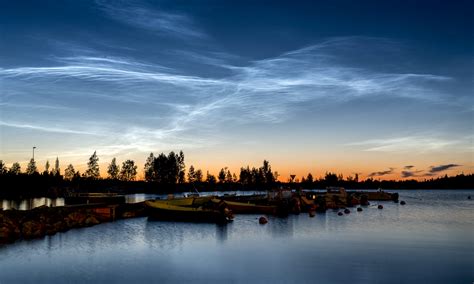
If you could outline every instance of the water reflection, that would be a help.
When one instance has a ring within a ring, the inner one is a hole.
[[[375,207],[366,207],[361,213],[351,209],[351,214],[340,216],[332,211],[310,218],[307,214],[291,215],[287,218],[269,217],[269,223],[263,226],[258,223],[258,215],[237,215],[235,221],[225,226],[203,224],[150,221],[146,218],[136,218],[98,225],[90,228],[76,229],[34,241],[22,241],[0,248],[0,283],[37,282],[56,282],[59,278],[63,282],[196,282],[209,283],[238,282],[263,283],[280,282],[314,283],[470,283],[474,277],[472,268],[474,224],[474,201],[467,201],[465,192],[401,192],[402,200],[410,196],[424,200],[411,199],[405,207],[392,202],[384,203],[384,209],[380,210]],[[29,273],[24,273],[26,263]]]
[[[228,236],[228,230],[232,225],[232,223],[228,223],[230,224],[216,225],[216,239],[217,239],[219,243],[223,243],[227,240]]]
[[[5,210],[15,209],[16,210],[30,210],[37,207],[44,206],[52,207],[59,206],[64,206],[64,198],[48,198],[43,197],[39,198],[35,198],[19,200],[0,200],[1,207]]]

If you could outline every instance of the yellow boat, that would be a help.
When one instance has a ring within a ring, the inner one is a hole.
[[[145,201],[148,216],[155,219],[175,221],[194,222],[226,223],[233,219],[232,211],[228,209],[224,203],[218,200],[214,200],[211,202],[198,207],[182,206],[175,205],[173,200],[160,200],[150,201]]]
[[[276,214],[277,212],[277,206],[271,205],[259,205],[251,203],[238,202],[230,201],[224,201],[227,205],[229,209],[231,209],[233,213],[240,214],[260,214],[258,213],[267,214]]]

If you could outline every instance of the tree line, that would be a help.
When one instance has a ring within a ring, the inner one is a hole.
[[[171,152],[167,154],[161,153],[156,156],[151,152],[147,158],[143,169],[144,175],[144,181],[136,181],[138,167],[134,161],[129,159],[125,161],[120,165],[114,157],[107,166],[107,176],[103,179],[100,174],[99,159],[96,152],[91,155],[87,163],[87,168],[82,174],[70,163],[63,172],[60,168],[59,160],[57,157],[52,167],[47,160],[43,172],[39,172],[34,159],[30,160],[24,172],[17,161],[8,168],[4,162],[0,159],[0,179],[2,186],[11,192],[15,188],[24,187],[29,192],[41,186],[44,193],[52,187],[59,188],[77,188],[86,187],[100,190],[105,187],[110,188],[118,185],[150,192],[191,190],[196,187],[202,190],[261,190],[274,188],[280,186],[289,186],[293,188],[316,189],[321,189],[331,186],[339,186],[351,189],[360,189],[383,188],[389,189],[458,188],[471,188],[474,183],[474,175],[458,175],[454,177],[447,176],[419,181],[413,179],[409,180],[376,180],[372,178],[360,180],[358,175],[345,177],[341,174],[328,172],[322,177],[315,179],[311,173],[298,179],[294,174],[285,182],[278,181],[279,173],[273,171],[269,161],[264,160],[261,167],[241,167],[238,174],[232,172],[226,167],[221,168],[215,176],[208,171],[204,174],[202,170],[191,165],[186,169],[184,152],[180,151],[179,153]]]
[[[239,176],[232,172],[226,167],[221,168],[216,177],[208,171],[204,177],[203,171],[191,165],[186,173],[185,159],[183,151],[176,153],[172,151],[168,154],[162,153],[156,156],[151,152],[147,158],[144,167],[144,181],[151,183],[169,185],[182,184],[186,183],[197,184],[205,183],[210,184],[225,184],[240,183],[247,186],[269,186],[274,184],[278,177],[278,173],[272,171],[269,161],[264,160],[262,166],[258,168],[241,167]],[[20,164],[16,162],[8,169],[3,161],[0,159],[0,175],[16,175],[25,174],[31,176],[36,175],[60,177],[67,181],[75,181],[83,179],[94,180],[102,179],[100,174],[99,159],[95,150],[87,162],[87,169],[81,174],[71,163],[67,166],[62,176],[59,166],[59,160],[57,157],[54,166],[50,171],[50,165],[47,160],[43,172],[39,173],[35,160],[31,159],[28,164],[25,172],[22,173]],[[107,175],[105,179],[123,181],[132,181],[136,180],[138,167],[133,160],[127,160],[123,162],[121,166],[117,163],[115,156],[107,166]]]

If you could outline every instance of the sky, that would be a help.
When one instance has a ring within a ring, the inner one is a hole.
[[[35,145],[35,159],[41,171],[48,159],[51,165],[58,156],[62,170],[70,163],[82,172],[92,153],[96,150],[103,175],[113,156],[120,162],[133,158],[141,170],[148,154],[184,150],[186,165],[216,174],[223,166],[238,174],[241,166],[260,166],[266,158],[284,181],[292,173],[300,177],[310,172],[318,178],[328,172],[380,179],[417,179],[474,172],[473,122],[474,58],[474,1],[133,1],[123,0],[72,1],[0,1],[0,158],[8,165],[19,161],[24,170]]]

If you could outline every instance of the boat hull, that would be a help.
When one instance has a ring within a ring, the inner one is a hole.
[[[225,202],[230,210],[231,209],[233,213],[238,214],[276,214],[277,212],[277,206],[268,205],[260,205],[249,203],[237,202],[229,201],[225,201]]]
[[[146,201],[145,203],[148,216],[152,219],[159,220],[187,222],[221,223],[225,223],[229,221],[229,214],[223,210],[206,209],[201,207],[196,208],[192,207],[188,207],[178,206],[170,204],[165,201]]]

